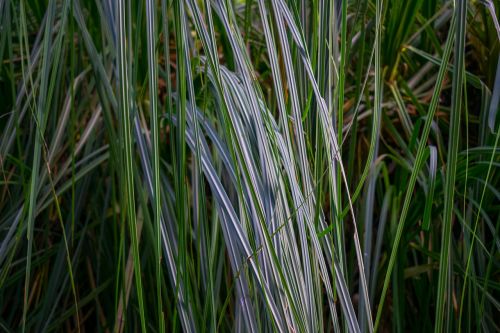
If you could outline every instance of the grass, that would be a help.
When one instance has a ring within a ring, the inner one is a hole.
[[[498,115],[500,96],[500,7],[493,1],[310,0],[158,1],[0,0],[0,7],[0,324],[2,332],[88,331],[105,332],[227,331],[278,332],[499,331],[496,319],[499,309],[500,125]]]

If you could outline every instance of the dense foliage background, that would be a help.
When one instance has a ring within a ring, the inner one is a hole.
[[[500,289],[500,149],[499,145],[500,51],[499,2],[485,0],[0,0],[0,327],[2,331],[155,332],[159,331],[328,332],[416,331],[499,331]]]

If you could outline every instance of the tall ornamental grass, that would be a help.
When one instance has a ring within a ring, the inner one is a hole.
[[[500,116],[500,3],[491,0],[0,0],[0,330],[7,332],[321,332],[498,332],[500,305]]]

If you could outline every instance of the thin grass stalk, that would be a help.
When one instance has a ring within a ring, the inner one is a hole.
[[[345,91],[346,69],[345,71],[347,52],[347,14],[348,0],[342,0],[340,5],[341,9],[340,18],[340,62],[338,65],[338,77],[334,97],[336,97],[337,103],[334,107],[337,113],[337,117],[336,121],[337,125],[337,141],[339,144],[339,152],[340,160],[336,161],[339,165],[336,168],[337,172],[336,176],[337,180],[335,189],[336,193],[334,197],[337,202],[335,206],[339,208],[335,212],[336,221],[335,222],[337,226],[335,235],[337,236],[337,249],[336,254],[338,255],[344,275],[348,280],[347,271],[347,262],[345,256],[345,248],[343,218],[341,213],[342,201],[342,182],[339,180],[342,179],[341,170],[343,161],[342,160],[342,147],[343,137],[344,115],[344,99]],[[335,17],[337,16],[335,10],[334,12]]]
[[[443,227],[437,295],[436,316],[435,332],[443,332],[446,319],[448,324],[452,321],[450,317],[451,297],[452,292],[451,281],[451,267],[452,261],[450,256],[451,228],[453,212],[458,151],[460,139],[460,121],[462,106],[462,98],[464,86],[465,66],[464,58],[465,56],[465,44],[467,5],[467,0],[458,0],[455,4],[455,11],[457,19],[457,27],[455,40],[454,63],[454,72],[452,86],[452,103],[451,107],[449,143],[446,171],[445,190],[445,196],[443,216]]]
[[[191,69],[186,68],[186,50],[184,31],[182,21],[184,14],[183,0],[173,0],[174,16],[174,27],[176,47],[177,65],[176,75],[178,98],[176,105],[176,109],[179,123],[175,142],[176,146],[174,163],[175,167],[174,169],[176,200],[176,209],[178,229],[178,241],[177,272],[176,299],[179,299],[180,284],[184,285],[186,289],[185,301],[189,303],[190,297],[190,293],[189,282],[187,274],[187,260],[186,256],[188,252],[187,243],[188,232],[187,217],[185,213],[186,191],[185,187],[186,177],[186,151],[185,147],[186,137],[186,114],[187,102],[186,71]]]
[[[42,153],[42,148],[44,137],[47,105],[46,104],[46,98],[49,81],[49,59],[52,37],[51,39],[53,23],[55,12],[55,1],[50,1],[47,15],[47,19],[45,23],[42,65],[42,77],[36,107],[36,111],[33,115],[36,131],[31,177],[30,181],[29,200],[27,215],[27,239],[28,243],[26,260],[26,270],[24,288],[24,297],[22,321],[22,331],[25,332],[26,326],[26,318],[28,310],[28,298],[30,294],[31,264],[32,260],[33,236],[35,217],[36,199],[38,195],[39,183],[39,176]],[[21,18],[21,25],[26,29],[26,19],[23,0],[20,4]],[[24,29],[24,38],[26,43],[28,42],[26,31]],[[30,75],[29,79],[32,85],[32,79]],[[26,51],[28,49],[26,44]]]
[[[125,188],[124,205],[126,208],[126,218],[128,222],[129,228],[134,266],[135,281],[137,294],[142,332],[146,332],[146,322],[143,297],[142,274],[140,262],[140,255],[139,251],[134,188],[134,178],[133,145],[131,129],[131,121],[132,117],[130,104],[131,100],[130,93],[129,68],[129,56],[128,58],[130,38],[127,38],[128,33],[127,28],[129,20],[127,10],[130,6],[130,2],[126,0],[119,0],[116,4],[116,11],[118,39],[118,51],[117,62],[119,82],[119,105],[121,124],[123,154],[124,170],[121,181]]]
[[[156,281],[158,326],[161,333],[164,331],[164,320],[162,300],[162,290],[161,283],[162,279],[161,268],[161,221],[160,184],[160,167],[159,136],[158,113],[158,72],[157,68],[158,64],[156,53],[156,10],[155,1],[151,0],[147,0],[146,5],[146,12],[148,59],[148,66],[150,108],[151,135],[152,147],[153,171],[153,191],[154,193],[152,202],[154,209],[153,219],[155,224],[156,242],[156,262],[155,267]]]

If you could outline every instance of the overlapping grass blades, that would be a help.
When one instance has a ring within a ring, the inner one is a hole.
[[[0,327],[6,331],[185,331],[292,332],[452,331],[498,331],[498,269],[500,197],[498,107],[500,82],[498,10],[491,1],[290,0],[118,0],[72,0],[22,1],[0,0],[0,234]]]

